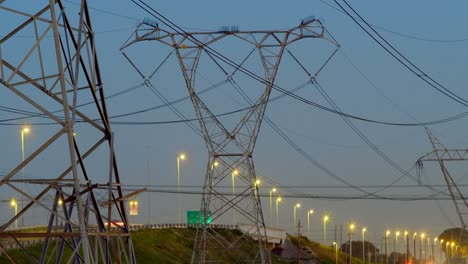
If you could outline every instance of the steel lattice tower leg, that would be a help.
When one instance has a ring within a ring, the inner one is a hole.
[[[9,31],[0,33],[0,87],[3,87],[0,98],[10,92],[12,97],[36,111],[30,118],[39,117],[47,119],[50,123],[46,139],[0,180],[0,191],[26,197],[26,204],[20,208],[17,214],[0,227],[0,248],[4,249],[7,245],[16,244],[20,249],[20,254],[32,263],[135,263],[135,257],[127,223],[127,219],[114,150],[113,134],[109,124],[104,93],[87,1],[82,0],[79,7],[65,6],[60,0],[36,1],[28,10],[39,6],[35,13],[28,13],[8,6],[8,2],[0,1],[0,24],[9,26],[16,23]],[[37,231],[11,229],[15,221],[26,214],[49,215],[45,230]],[[20,173],[25,166],[34,162],[41,162],[41,168],[49,168],[53,173],[30,172],[30,176],[25,180]],[[26,245],[30,239],[43,239],[42,255],[34,255]],[[96,159],[108,165],[108,175],[102,177],[95,167],[89,165],[89,159]],[[87,136],[75,136],[75,124],[79,121],[87,129]],[[17,256],[1,250],[11,262],[18,263]],[[82,110],[78,104],[86,102],[93,106]],[[106,201],[98,201],[96,197],[107,197]],[[60,163],[57,156],[67,157]],[[7,23],[2,20],[15,17]],[[25,35],[34,36],[30,38],[20,38]]]
[[[289,45],[305,38],[320,38],[328,40],[324,35],[325,30],[321,23],[313,17],[302,21],[299,26],[284,31],[239,31],[236,27],[226,28],[217,32],[173,32],[160,28],[156,22],[144,21],[138,26],[134,33],[121,49],[124,55],[148,85],[155,71],[148,78],[124,50],[141,41],[156,41],[171,48],[171,53],[175,53],[199,123],[200,129],[208,151],[208,160],[203,188],[200,216],[192,257],[192,263],[222,262],[220,256],[228,250],[235,255],[242,256],[243,246],[248,240],[248,235],[257,240],[258,246],[251,255],[256,256],[252,259],[237,259],[238,263],[272,263],[267,245],[267,237],[256,174],[253,157],[255,145],[269,99],[285,49]],[[220,64],[227,65],[226,59],[210,47],[226,38],[233,38],[249,45],[256,51],[264,74],[258,78],[263,79],[264,89],[257,98],[252,100],[251,108],[234,124],[233,129],[228,130],[226,125],[217,118],[197,94],[197,83],[195,79],[201,56],[205,55],[226,73],[227,81],[231,83],[233,75],[240,67],[232,64],[224,68]],[[213,228],[211,223],[217,221],[225,221],[237,215],[243,222],[243,228],[247,228],[240,239],[234,241],[223,236],[223,230]],[[225,186],[233,186],[233,177],[240,183],[235,185],[232,194],[226,194]]]

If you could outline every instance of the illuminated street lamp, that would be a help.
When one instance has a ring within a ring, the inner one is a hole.
[[[24,162],[25,158],[25,140],[24,140],[26,133],[27,135],[30,131],[30,128],[27,126],[25,126],[21,128],[21,148],[22,162]],[[25,179],[25,175],[24,168],[23,166],[22,173],[22,190],[21,199],[21,207],[23,210],[24,206],[24,197]],[[21,217],[21,226],[24,226],[24,214],[22,214]]]
[[[413,235],[413,255],[416,260],[416,243],[417,237],[417,233],[416,231]]]
[[[400,235],[400,231],[396,231],[395,235],[394,246],[394,252],[397,254],[394,256],[398,256],[397,252],[398,252],[397,244],[398,240],[398,236]],[[396,257],[393,258],[393,263],[395,264],[396,262]]]
[[[183,153],[182,153],[177,156],[177,176],[178,194],[178,214],[177,223],[181,223],[180,217],[181,218],[180,194],[180,161],[182,161],[186,159],[186,155]]]
[[[444,242],[444,239],[441,239],[439,245],[440,245],[439,248],[439,261],[443,262],[442,261],[442,254]]]
[[[388,239],[391,233],[390,230],[387,230],[385,234],[385,259],[386,257],[385,263],[388,264]]]
[[[234,169],[231,174],[232,182],[232,190],[233,200],[235,196],[235,177],[239,175],[239,170],[235,169]],[[233,210],[233,221],[235,225],[236,222],[236,212],[234,208]]]
[[[328,215],[324,215],[323,219],[324,227],[324,245],[326,245],[326,223],[328,222],[329,218],[329,216]]]
[[[277,189],[273,187],[273,189],[272,187],[269,191],[270,205],[270,225],[272,222],[273,217],[272,214],[273,216],[272,200],[272,194],[276,192],[277,190]]]
[[[445,249],[446,254],[447,264],[450,264],[450,257],[451,257],[448,250],[448,245],[449,247],[450,243],[448,240],[446,243],[446,251]]]
[[[279,223],[279,207],[278,205],[280,201],[281,203],[282,199],[281,197],[277,197],[276,200],[276,225],[277,229],[279,226],[278,221]]]
[[[310,214],[311,216],[314,212],[313,208],[312,210],[311,208],[307,213],[307,225],[308,229],[307,229],[308,231],[307,236],[309,240],[310,238]]]
[[[261,180],[259,179],[255,180],[255,184],[254,182],[255,187],[257,187],[261,184]]]
[[[434,253],[435,247],[435,246],[437,243],[438,239],[436,238],[435,237],[432,244],[431,255],[431,262],[434,263],[435,257]]]
[[[409,263],[409,233],[406,229],[404,233],[405,247],[405,260],[406,262],[404,263]]]
[[[18,209],[18,205],[15,199],[13,197],[10,203],[11,207],[15,208],[14,209],[14,216],[18,215],[17,214]],[[18,228],[18,219],[16,219],[15,222],[15,228]]]
[[[421,233],[420,238],[420,254],[419,258],[421,262],[422,260],[422,254],[423,248],[422,250],[422,245],[424,241],[425,233]]]
[[[451,257],[452,259],[454,255],[454,251],[453,251],[455,244],[454,242],[451,242],[451,255],[450,253]]]
[[[365,233],[367,230],[365,226],[363,229],[362,227],[362,257],[364,263],[365,261]]]
[[[352,260],[351,262],[352,256],[352,234],[355,228],[355,224],[354,223],[350,223],[348,228],[349,242],[349,264],[351,264]]]
[[[335,264],[338,264],[338,252],[337,254],[338,250],[338,246],[336,242],[334,240],[333,245],[335,249]]]
[[[294,206],[293,211],[293,217],[294,221],[293,226],[293,233],[295,229],[296,219],[296,210],[298,207],[299,209],[301,205],[300,203],[296,203]]]
[[[254,194],[255,198],[258,198],[258,190],[261,183],[261,180],[260,179],[256,179],[254,183]]]

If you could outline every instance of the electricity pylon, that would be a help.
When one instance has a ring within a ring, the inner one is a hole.
[[[434,150],[418,159],[416,163],[418,168],[422,168],[424,162],[432,161],[438,163],[447,186],[461,224],[462,229],[466,232],[467,231],[468,204],[464,195],[461,190],[457,185],[446,166],[444,162],[451,161],[464,161],[468,160],[468,149],[447,149],[431,132],[427,127],[426,132]],[[460,232],[460,240],[462,234]]]
[[[265,112],[286,47],[306,38],[326,39],[338,45],[325,37],[325,30],[320,21],[314,18],[303,19],[302,24],[287,30],[261,31],[241,31],[236,27],[223,27],[217,32],[183,32],[179,30],[172,31],[161,28],[157,22],[144,20],[121,49],[124,55],[149,87],[151,78],[162,65],[159,65],[151,75],[145,76],[143,72],[124,50],[139,42],[148,41],[155,41],[169,48],[176,57],[200,127],[200,133],[203,137],[208,151],[208,158],[199,219],[192,257],[192,263],[222,262],[222,254],[227,250],[239,256],[238,263],[272,263],[267,245],[267,237],[259,191],[259,180],[256,174],[253,158],[254,149]],[[215,65],[225,74],[226,82],[232,84],[251,105],[240,120],[235,121],[231,130],[215,115],[198,93],[200,87],[196,80],[200,63],[204,63],[202,57]],[[211,47],[217,47],[232,39],[239,41],[239,45],[245,45],[252,51],[242,61],[241,65],[235,63]],[[239,89],[239,84],[232,79],[237,72],[242,72],[260,80],[263,87],[255,99],[251,99]],[[241,222],[249,231],[244,233],[240,239],[234,241],[224,236],[221,230],[212,228],[211,224],[216,221],[231,221],[235,223]],[[254,65],[263,69],[261,76],[254,74],[242,66],[255,50],[259,59]],[[242,259],[245,244],[249,235],[255,238],[257,245],[253,259]],[[228,194],[224,191],[226,186],[232,186],[232,194]]]
[[[114,138],[109,122],[91,20],[86,0],[82,0],[78,6],[66,5],[59,0],[29,2],[20,4],[15,1],[0,1],[0,88],[1,105],[13,104],[27,108],[21,117],[12,120],[23,120],[26,112],[28,120],[47,120],[48,126],[31,127],[38,147],[29,151],[24,160],[0,179],[1,195],[24,196],[26,202],[13,217],[0,227],[0,251],[13,263],[136,263],[129,231],[114,149]],[[12,228],[16,220],[25,215],[29,217],[28,223],[46,227],[33,230],[24,225],[20,230]],[[41,255],[35,255],[27,245],[33,239],[43,239]],[[97,199],[104,196],[109,202],[104,206],[100,206]],[[20,173],[28,165],[36,170],[30,170],[26,177]],[[13,244],[19,249],[15,254],[5,249]],[[81,134],[76,130],[76,122],[80,122]],[[87,105],[86,110],[79,105]],[[47,215],[45,222],[39,223]]]

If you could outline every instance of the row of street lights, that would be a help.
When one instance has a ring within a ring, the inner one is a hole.
[[[416,259],[416,251],[417,253],[416,243],[419,237],[419,261],[427,259],[428,255],[428,251],[427,248],[430,244],[431,240],[430,236],[423,232],[418,235],[418,233],[414,231],[413,236],[413,255]],[[453,248],[455,247],[456,243],[452,241],[444,241],[444,239],[439,240],[436,236],[432,241],[431,249],[431,253],[429,261],[434,263],[435,259],[435,253],[434,255],[435,247],[439,242],[440,247],[439,258],[442,259],[441,253],[444,245],[445,245],[446,253],[448,257],[452,251],[451,255],[453,255]],[[406,263],[410,263],[409,240],[410,235],[407,230],[402,233],[398,230],[394,232],[394,252],[399,252],[398,243],[398,238],[400,235],[404,235],[405,247],[405,251]],[[384,235],[385,241],[385,254],[386,258],[385,263],[388,264],[388,241],[391,236],[392,232],[390,230],[386,230]],[[447,250],[451,246],[451,251]],[[396,260],[394,257],[394,264]]]

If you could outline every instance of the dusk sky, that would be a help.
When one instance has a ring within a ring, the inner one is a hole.
[[[266,115],[285,134],[310,157],[333,173],[336,177],[327,174],[283,140],[268,123],[263,122],[254,154],[256,170],[262,182],[260,189],[264,216],[267,224],[274,226],[274,219],[270,219],[269,190],[274,186],[285,199],[280,205],[280,227],[292,232],[293,205],[298,202],[302,205],[298,212],[303,225],[307,224],[306,213],[308,209],[315,209],[311,219],[312,239],[321,240],[323,233],[322,215],[328,214],[332,217],[328,225],[329,241],[333,241],[335,224],[346,229],[347,222],[355,222],[359,228],[367,227],[369,239],[378,245],[386,229],[429,233],[431,237],[460,224],[437,163],[425,163],[422,185],[432,185],[433,189],[419,185],[415,163],[418,158],[433,150],[423,126],[394,126],[349,119],[380,151],[411,176],[405,175],[380,156],[353,131],[339,115],[327,112],[273,90],[271,98],[279,97],[268,105]],[[416,123],[434,121],[454,116],[467,111],[467,107],[452,100],[425,83],[403,66],[374,41],[330,0],[290,1],[264,0],[263,1],[146,1],[150,6],[188,32],[215,31],[224,26],[238,26],[241,31],[260,30],[285,30],[297,26],[303,18],[313,15],[320,20],[341,47],[317,77],[317,81],[339,108],[347,114],[389,123]],[[166,106],[150,111],[111,119],[122,183],[127,190],[141,188],[149,182],[151,203],[148,208],[148,193],[137,195],[140,205],[139,215],[130,221],[137,223],[150,223],[174,223],[177,219],[177,185],[176,157],[181,152],[188,156],[181,164],[181,186],[184,191],[201,192],[208,157],[204,141],[186,123],[150,124],[181,119]],[[429,76],[460,97],[467,99],[468,67],[467,1],[348,1],[379,34]],[[130,1],[89,1],[106,96],[110,96],[123,91],[127,92],[108,99],[109,116],[117,116],[162,105],[161,99],[145,86],[142,79],[121,54],[120,49],[138,24],[145,18],[155,19]],[[21,161],[20,124],[30,124],[31,134],[26,137],[26,154],[43,144],[49,127],[37,124],[45,119],[33,118],[17,121],[4,121],[17,115],[0,111],[1,152],[0,173],[7,173]],[[177,60],[172,56],[164,66],[151,80],[158,91],[171,102],[188,95]],[[324,39],[308,39],[294,44],[290,49],[306,67],[315,72],[336,48]],[[468,147],[467,117],[429,127],[435,136],[448,148],[464,149]],[[230,86],[225,85],[207,92],[202,97],[217,115],[249,106]],[[130,53],[146,75],[150,73],[171,50],[155,41],[131,47]],[[307,77],[286,53],[279,69],[277,85],[290,91],[306,81]],[[211,63],[201,60],[199,68],[199,91],[224,79]],[[241,62],[251,49],[229,42],[212,47],[236,62]],[[468,183],[467,162],[446,163],[461,190],[465,192]],[[324,106],[331,107],[314,85],[309,85],[297,91],[297,95]],[[51,172],[54,163],[33,162],[25,170],[26,176],[36,178]],[[263,89],[261,84],[237,72],[235,78],[247,93],[253,96]],[[1,92],[0,105],[33,111],[31,107],[11,94]],[[182,194],[182,210],[199,210],[201,195]],[[196,117],[189,99],[173,105],[188,119]],[[262,74],[258,57],[251,58],[246,67]],[[47,154],[59,163],[64,155],[58,150]],[[78,11],[77,1],[63,1],[71,11]],[[81,131],[78,123],[76,129],[78,138],[88,136],[88,130]],[[107,166],[108,160],[95,160],[90,166]],[[225,122],[231,124],[241,115],[227,116]],[[0,200],[9,200],[12,194],[1,191]],[[17,8],[19,3],[7,0],[4,5]],[[0,210],[11,213],[8,203],[3,203]],[[369,196],[352,186],[379,196]],[[7,221],[8,215],[2,213],[0,222]],[[15,39],[19,48],[24,38]],[[438,202],[430,197],[443,197]],[[436,190],[444,193],[435,196]],[[316,198],[299,197],[308,195]],[[161,28],[169,29],[160,23]]]

